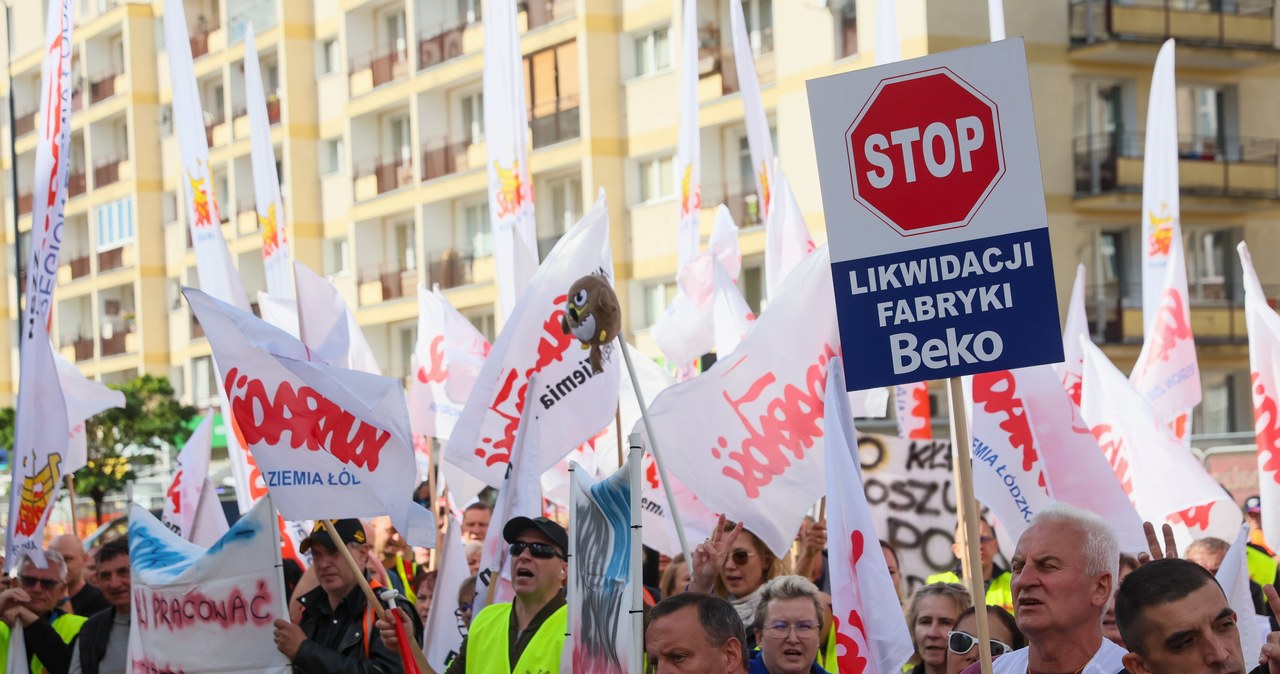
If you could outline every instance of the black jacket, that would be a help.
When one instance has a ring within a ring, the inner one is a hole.
[[[298,599],[304,609],[299,625],[307,638],[301,645],[293,660],[294,670],[297,674],[400,674],[404,670],[399,654],[383,644],[379,631],[373,625],[372,611],[368,611],[364,594],[359,587],[354,587],[336,608],[331,607],[325,590],[319,586]],[[415,608],[403,598],[396,603],[412,619],[412,624],[405,627],[418,639],[423,630]]]
[[[106,653],[116,612],[112,606],[107,609],[96,613],[88,619],[81,629],[78,638],[81,673],[86,674],[98,674],[100,662]]]

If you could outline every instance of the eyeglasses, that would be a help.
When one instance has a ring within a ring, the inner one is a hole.
[[[509,549],[510,554],[513,559],[517,557],[527,549],[534,558],[543,560],[555,558],[566,559],[555,548],[545,543],[535,542],[518,541],[511,544]]]
[[[979,538],[979,542],[982,544],[986,544],[991,543],[996,541],[995,537],[991,535],[981,535]]]
[[[818,623],[811,621],[802,621],[794,623],[790,623],[783,621],[774,621],[766,624],[766,630],[771,636],[778,637],[787,637],[793,629],[798,637],[805,638],[812,636],[818,631]]]
[[[32,589],[38,585],[45,591],[52,591],[63,582],[56,579],[46,579],[23,575],[18,575],[19,582],[23,588]]]
[[[959,655],[967,654],[977,643],[978,639],[974,636],[962,631],[950,631],[948,634],[948,650]],[[995,639],[989,640],[991,651],[993,657],[1008,653],[1014,650],[1011,646]]]
[[[473,604],[469,603],[465,604],[460,604],[454,611],[454,616],[457,618],[462,619],[472,612]]]
[[[748,562],[749,558],[758,554],[741,548],[732,551],[729,556],[735,565],[740,566],[744,565]]]

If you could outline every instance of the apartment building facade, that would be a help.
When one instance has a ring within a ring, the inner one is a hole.
[[[416,286],[436,284],[490,339],[500,328],[486,191],[482,74],[483,2],[479,0],[184,0],[223,227],[251,300],[264,284],[252,186],[243,87],[244,28],[256,27],[291,244],[297,258],[332,280],[352,307],[387,375],[407,376],[415,334]],[[1156,51],[1166,35],[1178,38],[1178,99],[1182,213],[1192,307],[1206,393],[1194,424],[1207,443],[1240,443],[1252,428],[1243,304],[1234,244],[1248,239],[1267,293],[1280,297],[1280,100],[1280,49],[1274,0],[1057,0],[1006,3],[1007,33],[1025,36],[1061,307],[1065,307],[1077,262],[1086,263],[1090,330],[1122,369],[1131,365],[1140,347],[1140,195],[1147,92]],[[208,406],[215,391],[208,345],[177,290],[197,282],[179,199],[182,181],[169,111],[170,93],[159,0],[77,0],[76,83],[67,230],[53,334],[59,348],[88,374],[113,382],[144,372],[169,375],[187,400]],[[644,351],[658,355],[647,331],[674,294],[677,204],[672,169],[678,128],[677,45],[682,25],[671,0],[519,0],[519,16],[540,254],[544,254],[604,188],[608,195],[613,251],[626,332]],[[804,81],[873,64],[875,4],[870,0],[741,0],[778,154],[816,240],[825,239]],[[723,202],[741,227],[744,295],[758,312],[763,301],[763,230],[752,179],[728,20],[730,0],[699,0],[697,33],[705,236]],[[3,130],[5,311],[16,320],[15,231],[30,231],[30,183],[42,13],[38,3],[10,2],[5,61],[16,113]],[[897,19],[905,58],[981,43],[988,39],[985,1],[902,0]],[[0,332],[0,397],[11,403],[16,382],[16,329]],[[16,138],[17,189],[10,182],[9,127]]]

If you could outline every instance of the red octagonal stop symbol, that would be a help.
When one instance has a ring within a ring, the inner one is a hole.
[[[1005,172],[997,105],[947,68],[941,67],[882,80],[846,133],[854,198],[904,236],[963,227],[968,223]]]

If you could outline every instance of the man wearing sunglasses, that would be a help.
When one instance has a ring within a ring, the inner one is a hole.
[[[567,578],[568,534],[562,526],[546,518],[515,517],[503,527],[503,539],[510,545],[508,558],[515,597],[513,602],[486,606],[473,620],[457,657],[450,665],[446,674],[503,674],[533,672],[541,674],[558,674],[567,624],[567,611],[563,588]]]
[[[46,671],[67,672],[71,661],[74,642],[86,620],[85,617],[68,614],[56,607],[66,595],[66,562],[60,554],[52,550],[45,550],[46,567],[41,569],[28,557],[24,556],[17,565],[17,586],[0,593],[0,619],[4,620],[0,628],[0,661],[7,661],[11,627],[20,623],[24,629],[24,642],[31,666],[31,674],[42,674]]]
[[[1013,613],[1013,603],[1011,587],[1011,573],[995,563],[995,557],[999,550],[998,542],[993,529],[985,518],[980,518],[980,527],[979,546],[984,585],[986,589],[986,604],[1000,607]],[[963,584],[960,558],[966,553],[959,546],[961,523],[958,522],[952,549],[957,561],[953,570],[928,576],[925,584],[942,583],[952,583]]]

